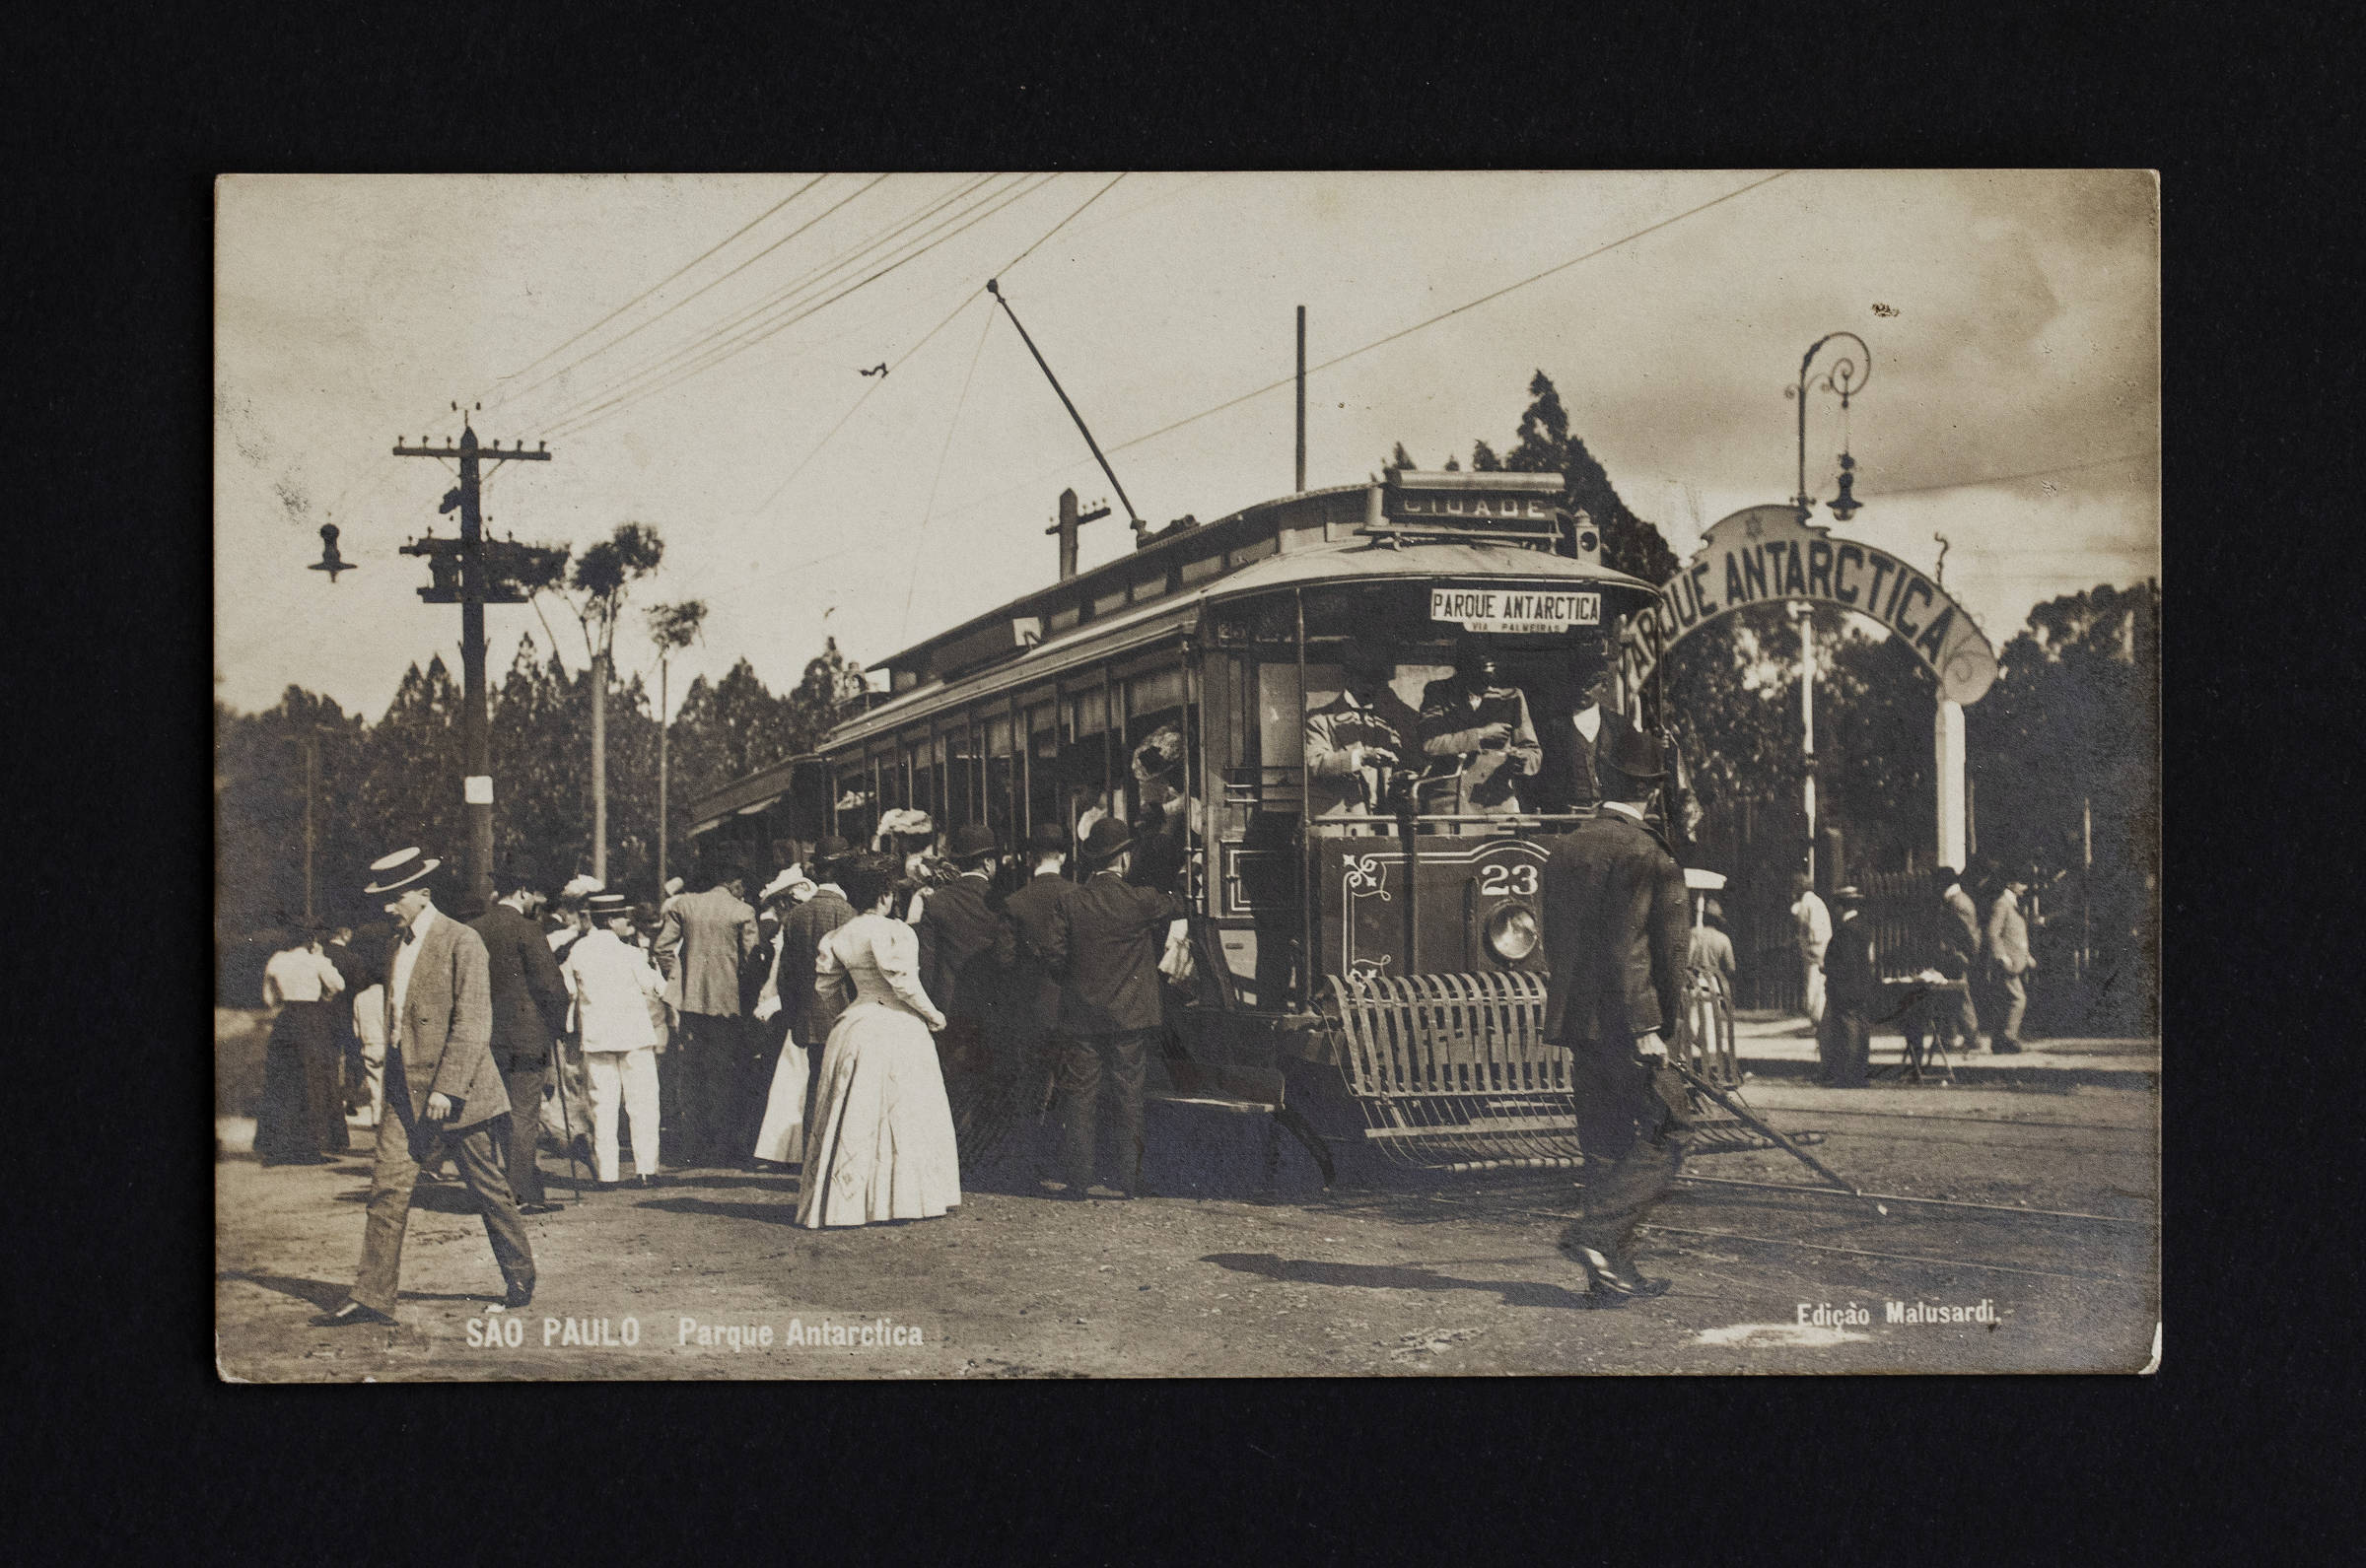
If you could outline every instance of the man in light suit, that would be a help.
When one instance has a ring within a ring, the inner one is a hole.
[[[2037,965],[2029,944],[2029,921],[2019,904],[2031,885],[2026,872],[2008,872],[1985,925],[1985,949],[1991,991],[2003,1004],[2003,1019],[1991,1038],[1991,1054],[2020,1054],[2024,1049],[2018,1033],[2027,1007],[2025,975]]]
[[[506,1285],[504,1307],[513,1311],[530,1304],[535,1277],[531,1249],[502,1165],[496,1130],[511,1107],[492,1048],[492,1002],[487,950],[479,933],[436,910],[428,882],[442,863],[412,847],[382,858],[370,867],[377,877],[364,893],[389,897],[384,909],[398,924],[386,982],[388,1033],[384,1083],[389,1119],[379,1127],[361,1261],[349,1300],[311,1321],[318,1328],[391,1324],[409,1209],[421,1167],[452,1155],[477,1205]]]
[[[733,1110],[752,1101],[759,1121],[769,1085],[768,1065],[748,1029],[741,1005],[741,973],[760,941],[755,914],[741,896],[744,880],[736,869],[720,864],[710,870],[705,891],[676,898],[666,907],[653,952],[667,981],[667,998],[679,1011],[679,1028],[672,1049],[680,1055],[676,1074],[681,1104],[685,1163],[690,1167],[753,1166],[753,1126],[743,1148],[732,1133],[746,1118]]]

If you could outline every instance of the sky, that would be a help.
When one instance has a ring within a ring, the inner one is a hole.
[[[1872,363],[1851,404],[1810,389],[1806,483],[1828,501],[1845,441],[1865,508],[1836,532],[1936,571],[2001,647],[2044,598],[2160,575],[2158,201],[2144,171],[1759,171],[1584,172],[226,176],[216,185],[215,696],[250,712],[300,684],[375,720],[413,662],[458,663],[458,611],[418,601],[426,565],[395,548],[434,524],[452,466],[390,452],[397,440],[455,439],[463,405],[481,441],[547,443],[551,462],[488,464],[488,531],[582,548],[629,519],[657,528],[667,552],[633,603],[704,599],[704,642],[671,658],[670,699],[743,657],[778,692],[829,637],[867,663],[1053,579],[1058,492],[1117,505],[1111,487],[986,282],[995,277],[1147,520],[1212,519],[1292,489],[1294,307],[1308,309],[1308,487],[1366,482],[1400,442],[1422,467],[1468,461],[1476,439],[1506,450],[1540,369],[1627,503],[1686,557],[1718,517],[1794,493],[1799,357],[1827,333],[1856,333]],[[578,667],[586,654],[574,620],[553,604],[487,609],[495,680],[524,636]],[[1121,507],[1081,535],[1085,568],[1131,549]],[[619,638],[619,672],[657,670],[636,607]],[[312,573],[327,520],[354,574]]]

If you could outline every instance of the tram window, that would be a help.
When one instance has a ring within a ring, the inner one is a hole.
[[[1299,690],[1299,671],[1295,663],[1272,660],[1260,663],[1258,670],[1260,759],[1265,770],[1297,769],[1302,761],[1303,717],[1307,708]],[[1306,674],[1311,687],[1318,667],[1310,666]]]
[[[988,716],[983,724],[984,750],[985,822],[999,843],[1009,846],[1016,843],[1015,761],[1012,754],[1012,725],[1009,714]]]
[[[1071,733],[1079,738],[1099,733],[1107,727],[1107,706],[1105,692],[1096,688],[1075,694],[1070,697]]]
[[[1127,590],[1122,584],[1112,591],[1095,597],[1092,601],[1093,614],[1097,617],[1109,614],[1121,607],[1127,602]]]
[[[1059,795],[1059,767],[1060,749],[1055,707],[1045,704],[1027,713],[1028,740],[1028,761],[1026,783],[1028,826],[1043,822],[1062,822]]]

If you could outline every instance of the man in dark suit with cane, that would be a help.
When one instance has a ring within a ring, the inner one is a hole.
[[[1612,1307],[1666,1291],[1668,1282],[1640,1275],[1631,1258],[1633,1234],[1672,1185],[1695,1132],[1689,1094],[1669,1060],[1664,1035],[1678,1028],[1688,961],[1690,911],[1682,869],[1644,814],[1665,770],[1659,741],[1629,728],[1605,727],[1591,763],[1602,793],[1602,811],[1554,843],[1544,872],[1544,938],[1551,965],[1545,1037],[1573,1053],[1579,1139],[1585,1156],[1582,1208],[1562,1242],[1587,1271],[1589,1306]]]

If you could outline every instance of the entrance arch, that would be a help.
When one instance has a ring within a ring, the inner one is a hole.
[[[1718,619],[1756,605],[1801,601],[1827,604],[1873,620],[1910,648],[1938,678],[1939,700],[1934,717],[1937,792],[1937,854],[1942,863],[1963,867],[1967,851],[1963,708],[1984,697],[1998,673],[1995,650],[1967,611],[1935,582],[1902,560],[1804,522],[1789,503],[1744,508],[1710,526],[1693,557],[1662,586],[1652,607],[1632,617],[1620,648],[1621,678],[1627,691],[1642,691],[1660,662],[1684,639]]]

